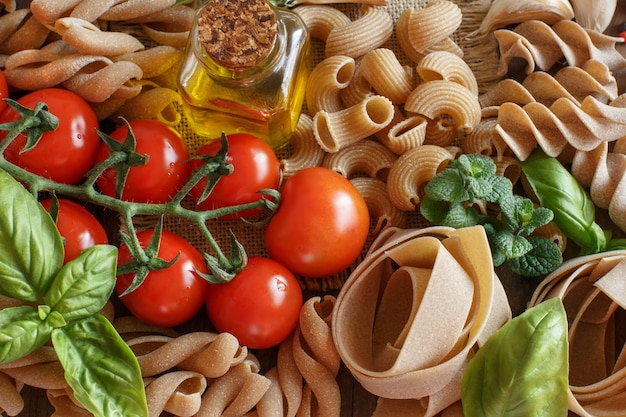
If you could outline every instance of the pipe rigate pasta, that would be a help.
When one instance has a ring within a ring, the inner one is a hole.
[[[543,22],[536,20],[529,20],[516,26],[513,30],[505,29],[496,30],[494,34],[499,45],[500,59],[498,73],[499,77],[507,74],[511,60],[518,58],[526,61],[526,73],[530,74],[537,69],[548,71],[558,62],[564,59],[569,66],[580,66],[591,58],[604,63],[612,72],[626,67],[626,59],[615,48],[616,42],[622,42],[621,38],[612,37],[593,31],[585,29],[574,21],[562,20],[550,26]]]
[[[448,161],[455,158],[455,154],[448,148],[432,145],[423,145],[410,150],[400,156],[391,168],[387,179],[387,183],[389,196],[393,204],[401,210],[410,211],[415,211],[418,207],[424,195],[423,189],[430,180],[440,171],[447,166]]]
[[[107,118],[118,121],[120,116],[126,120],[155,119],[160,121],[169,126],[176,126],[181,122],[182,118],[178,108],[182,104],[182,100],[178,92],[170,88],[162,87],[148,81],[136,83],[141,87],[141,91],[136,96],[121,101],[121,105],[114,110]]]
[[[466,62],[460,57],[452,53],[443,51],[429,53],[417,63],[417,75],[424,81],[440,80],[453,81],[463,86],[472,92],[476,96],[478,96],[478,84],[475,76],[472,70]]]
[[[344,55],[336,55],[324,59],[313,68],[307,81],[305,99],[306,97],[307,111],[312,115],[323,110],[328,112],[339,111],[346,107],[342,101],[340,93],[342,89],[346,88],[353,78],[355,70],[355,59]]]
[[[360,103],[342,110],[334,112],[318,111],[313,118],[315,137],[322,149],[328,152],[336,152],[342,148],[372,135],[386,126],[391,122],[394,114],[394,107],[390,100],[380,95],[375,95],[365,99]]]
[[[390,99],[392,103],[398,105],[404,103],[406,99],[413,89],[413,78],[411,74],[406,71],[392,50],[385,48],[377,48],[363,55],[360,66],[360,73],[370,84],[376,93],[384,96]]]
[[[431,0],[422,9],[409,8],[402,12],[396,23],[396,33],[400,47],[410,59],[416,63],[432,50],[444,50],[463,54],[449,37],[459,28],[462,20],[462,12],[458,5],[448,0]]]
[[[391,16],[381,7],[369,5],[363,5],[362,8],[361,16],[347,24],[333,28],[330,32],[326,40],[325,47],[325,56],[342,55],[350,56],[354,58],[360,57],[370,51],[383,45],[391,36],[393,32],[393,22]]]
[[[397,156],[392,151],[376,140],[365,139],[345,147],[336,152],[327,154],[324,158],[321,165],[337,172],[346,178],[351,179],[359,175],[364,175],[384,181],[387,177],[389,169],[397,160]]]
[[[398,109],[395,117],[386,129],[376,134],[378,140],[397,155],[401,155],[409,150],[422,145],[425,140],[428,120],[420,115],[404,117]]]
[[[307,27],[312,38],[319,39],[325,42],[330,33],[334,28],[348,24],[352,21],[348,16],[336,8],[328,5],[303,4],[298,6],[293,9],[302,19]]]
[[[292,151],[289,156],[280,160],[281,167],[284,177],[287,178],[291,176],[296,172],[301,169],[320,165],[326,153],[319,145],[315,138],[313,127],[313,118],[305,113],[302,113],[295,128],[294,132],[289,141],[292,147]]]
[[[384,229],[388,227],[406,227],[408,220],[408,212],[399,209],[391,202],[387,190],[387,184],[380,179],[368,177],[356,177],[350,180],[363,197],[367,205],[370,216],[374,221],[374,225],[371,232],[371,236],[377,236]]]
[[[470,132],[477,126],[481,119],[481,107],[477,97],[473,95],[471,91],[463,86],[455,82],[443,80],[434,80],[419,84],[410,94],[405,104],[405,110],[413,113],[422,115],[432,120],[438,119],[444,116],[450,116],[454,121],[457,129]]]

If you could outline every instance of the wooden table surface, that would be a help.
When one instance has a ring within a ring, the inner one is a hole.
[[[376,405],[376,398],[363,389],[352,377],[345,367],[342,367],[337,378],[341,388],[342,398],[341,417],[370,417]],[[535,287],[539,281],[535,280],[523,279],[507,274],[506,270],[497,270],[498,274],[502,281],[509,297],[514,314],[520,313],[525,307]],[[41,417],[50,416],[54,410],[47,401],[44,392],[26,386],[23,391],[26,404],[24,409],[20,416],[25,417]],[[622,22],[626,21],[626,1],[619,0],[618,9],[607,32],[612,35],[617,35],[619,26]],[[272,363],[275,351],[267,351],[258,353],[260,360],[268,366]],[[626,80],[626,74],[615,74],[622,85],[626,85],[622,80]],[[201,322],[207,322],[202,311],[196,319]],[[599,216],[606,215],[600,211]],[[622,46],[622,50],[626,51],[626,47]]]

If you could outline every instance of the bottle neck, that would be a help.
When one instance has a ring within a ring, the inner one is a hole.
[[[226,80],[249,80],[263,76],[278,66],[284,53],[287,33],[279,11],[264,0],[236,0],[232,1],[214,0],[204,5],[198,12],[191,34],[191,46],[195,55],[209,73],[214,77]],[[215,4],[220,4],[216,9]]]

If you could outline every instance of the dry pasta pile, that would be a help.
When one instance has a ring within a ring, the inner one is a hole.
[[[417,410],[424,415],[460,415],[460,376],[470,354],[512,315],[506,296],[490,262],[488,246],[476,229],[459,233],[445,228],[431,228],[417,213],[425,184],[451,159],[462,153],[483,153],[493,157],[501,174],[516,182],[521,175],[516,161],[538,146],[572,163],[574,175],[615,215],[626,210],[613,171],[625,172],[626,155],[620,133],[626,124],[626,106],[610,71],[626,67],[626,62],[614,48],[619,39],[592,34],[565,20],[551,26],[535,20],[510,29],[483,34],[478,30],[491,2],[486,0],[393,0],[386,6],[353,4],[296,6],[295,10],[308,25],[313,41],[313,67],[307,86],[305,108],[289,145],[277,151],[286,177],[307,166],[326,166],[349,178],[364,196],[372,217],[372,227],[365,251],[351,268],[333,277],[301,278],[302,287],[312,290],[341,290],[339,297],[311,298],[304,304],[295,333],[278,347],[275,367],[263,371],[257,358],[231,336],[199,331],[181,334],[173,330],[148,327],[128,317],[116,317],[110,307],[106,314],[137,355],[145,380],[151,416],[166,412],[177,415],[285,416],[306,415],[340,416],[341,391],[335,378],[342,362],[378,400],[378,417]],[[27,90],[59,85],[79,93],[93,105],[101,120],[123,116],[128,119],[157,118],[178,128],[192,152],[207,139],[196,135],[179,113],[174,77],[193,15],[193,7],[170,8],[174,0],[147,1],[33,0],[30,9],[15,10],[15,2],[3,0],[4,10],[0,17],[0,63],[12,87]],[[24,405],[20,392],[26,384],[45,390],[57,414],[67,417],[88,415],[73,398],[52,350],[45,348],[19,361],[0,366],[0,409],[9,415],[18,414]],[[417,279],[413,267],[428,269],[445,279],[452,267],[462,278],[451,287],[435,288],[443,297],[425,298],[419,314],[433,314],[411,321],[391,300],[411,292],[405,286]],[[214,220],[208,225],[219,242],[227,243],[231,229],[251,254],[266,255],[261,233],[237,221]],[[370,329],[371,300],[382,300],[381,321],[392,325],[374,327],[369,346],[350,339],[349,327]],[[164,224],[204,251],[203,237],[188,223],[169,217]],[[446,328],[437,345],[420,341],[415,322]],[[572,129],[602,129],[604,136],[591,142],[558,132],[566,124]],[[522,81],[504,80],[514,57],[527,60],[527,76]],[[414,253],[441,254],[447,263],[434,265]],[[551,225],[540,231],[565,245],[563,235]],[[391,281],[388,294],[362,283]],[[448,299],[450,315],[436,315],[440,300]],[[390,261],[407,267],[386,276]],[[557,73],[537,72],[563,63],[567,64]],[[457,349],[454,357],[441,353],[448,347]],[[368,363],[367,348],[375,352],[374,363]],[[480,278],[472,269],[484,270]]]

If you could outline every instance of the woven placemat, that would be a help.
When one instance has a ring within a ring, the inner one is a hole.
[[[464,58],[474,72],[481,90],[486,88],[495,81],[498,62],[497,46],[493,37],[476,35],[477,30],[491,3],[491,0],[456,0],[455,2],[463,11],[463,22],[452,38],[464,51]],[[263,228],[251,226],[237,220],[211,220],[208,224],[209,229],[221,248],[227,252],[229,247],[230,233],[232,231],[245,248],[249,256],[268,256],[263,240]],[[303,288],[312,291],[327,291],[340,289],[354,267],[360,262],[371,242],[372,237],[370,237],[360,258],[349,268],[334,276],[315,278],[298,277]],[[192,223],[175,217],[167,217],[164,222],[164,227],[181,235],[201,251],[212,253],[206,241]],[[427,2],[423,0],[389,0],[389,4],[385,7],[395,23],[402,12],[408,8],[423,8]],[[186,140],[190,153],[194,151],[209,139],[195,134],[184,119],[177,128]],[[394,51],[403,65],[414,65],[402,51],[394,33],[384,46]],[[336,7],[353,19],[359,18],[361,4],[335,4],[331,7]],[[324,59],[323,44],[319,39],[312,39],[312,64],[314,65]],[[422,228],[430,225],[416,213],[410,213],[408,227]],[[276,151],[280,158],[288,157],[292,149],[288,145]],[[307,220],[303,218],[303,224]]]

